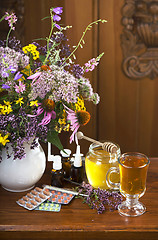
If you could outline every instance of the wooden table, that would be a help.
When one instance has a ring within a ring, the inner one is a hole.
[[[16,200],[23,196],[27,192],[21,193],[15,193],[9,192],[0,187],[0,239],[39,239],[60,239],[58,240],[67,239],[107,239],[105,240],[113,239],[117,240],[124,239],[141,239],[145,240],[146,239],[154,240],[158,239],[158,158],[151,158],[151,161],[148,173],[147,184],[147,189],[145,195],[140,199],[147,206],[147,212],[141,216],[137,217],[123,217],[119,215],[117,211],[112,212],[108,212],[98,215],[95,210],[91,210],[86,204],[83,204],[81,199],[73,199],[71,203],[63,206],[60,212],[29,211],[17,205]],[[49,165],[47,167],[48,171],[44,175],[38,185],[39,186],[43,183],[49,184],[50,180]]]

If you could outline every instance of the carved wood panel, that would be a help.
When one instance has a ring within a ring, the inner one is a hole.
[[[125,0],[125,3],[122,9],[122,24],[124,27],[123,32],[121,35],[121,43],[123,54],[124,59],[123,60],[123,68],[124,72],[129,78],[133,78],[135,79],[139,78],[148,77],[152,79],[158,76],[158,0]]]

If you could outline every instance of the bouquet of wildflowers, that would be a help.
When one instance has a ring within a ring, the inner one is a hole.
[[[63,28],[57,23],[61,20],[62,7],[50,8],[51,31],[49,35],[46,39],[46,46],[40,46],[38,42],[33,42],[27,46],[21,47],[20,41],[10,37],[10,33],[15,29],[15,25],[17,18],[14,13],[10,14],[6,12],[5,16],[2,17],[0,21],[7,20],[10,28],[7,37],[5,41],[0,41],[0,90],[1,94],[0,103],[0,154],[3,148],[8,148],[8,143],[10,143],[13,149],[14,159],[18,158],[22,159],[25,155],[23,143],[31,141],[31,148],[36,147],[36,139],[46,142],[50,142],[55,145],[62,150],[62,145],[58,136],[61,131],[72,131],[70,142],[74,141],[74,136],[80,126],[88,123],[90,119],[90,115],[86,109],[84,103],[85,100],[91,101],[95,104],[98,104],[99,100],[98,94],[94,92],[89,80],[84,77],[84,73],[93,70],[98,64],[103,53],[97,57],[90,60],[83,66],[74,63],[75,55],[75,51],[84,44],[84,36],[87,31],[91,29],[92,25],[106,21],[100,19],[88,25],[79,42],[71,53],[63,32],[70,26]]]

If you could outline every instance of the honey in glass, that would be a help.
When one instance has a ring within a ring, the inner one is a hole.
[[[118,157],[121,155],[120,148],[117,144],[114,145],[116,145],[118,149],[117,149],[116,153],[112,153],[108,152],[107,151],[102,149],[103,148],[95,143],[94,143],[90,145],[89,150],[89,151],[86,156],[85,161],[85,168],[88,181],[94,188],[109,189],[109,188],[106,183],[106,174],[110,167],[118,167]],[[111,181],[116,182],[120,181],[119,180],[119,176],[117,173],[113,173],[112,175],[111,173]]]

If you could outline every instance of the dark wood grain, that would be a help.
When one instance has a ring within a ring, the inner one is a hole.
[[[120,216],[117,211],[112,212],[108,212],[98,215],[95,210],[91,210],[86,204],[83,204],[81,199],[73,199],[71,204],[62,206],[61,211],[57,213],[53,212],[33,211],[29,211],[17,205],[16,201],[26,193],[12,193],[5,190],[1,187],[0,190],[0,239],[92,239],[158,239],[158,210],[157,206],[158,190],[158,159],[152,157],[148,173],[147,184],[147,189],[145,195],[140,199],[147,206],[147,212],[141,216],[133,218]],[[47,165],[47,169],[40,182],[36,185],[41,186],[43,183],[50,184],[50,165]]]

